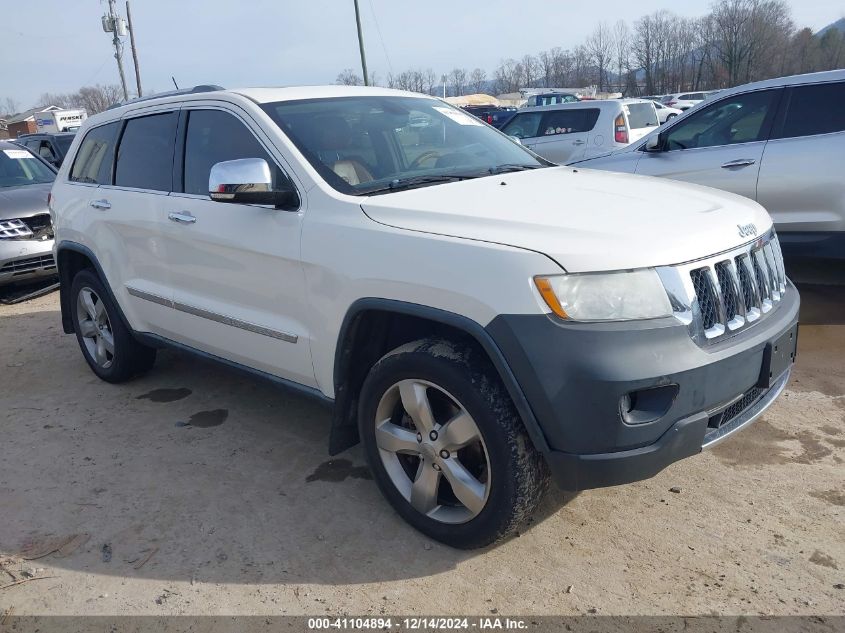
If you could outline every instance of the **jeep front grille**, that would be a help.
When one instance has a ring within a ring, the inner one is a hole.
[[[699,345],[707,345],[718,341],[750,326],[770,312],[782,298],[788,286],[780,247],[775,233],[771,232],[744,246],[719,255],[675,266],[657,268],[672,303],[675,317],[688,326],[692,337]]]

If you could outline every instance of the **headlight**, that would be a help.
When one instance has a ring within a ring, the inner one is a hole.
[[[534,282],[547,305],[559,317],[575,321],[612,321],[656,318],[669,316],[673,313],[670,301],[657,273],[653,268],[640,270],[605,273],[571,274],[535,277]]]

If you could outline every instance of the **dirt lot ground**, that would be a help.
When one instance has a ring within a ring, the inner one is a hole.
[[[84,363],[74,338],[61,334],[57,293],[0,310],[0,564],[0,610],[23,614],[485,614],[497,611],[506,614],[844,614],[845,605],[845,287],[828,286],[824,270],[811,272],[804,287],[798,363],[787,392],[754,426],[713,450],[677,464],[647,482],[573,495],[550,494],[541,516],[518,537],[489,550],[464,553],[431,542],[405,525],[379,496],[357,449],[329,462],[325,448],[330,416],[320,406],[244,375],[176,353],[162,352],[152,374],[118,387],[98,381]],[[61,551],[25,561],[20,554],[42,555],[63,545]]]

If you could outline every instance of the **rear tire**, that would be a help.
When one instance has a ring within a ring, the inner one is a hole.
[[[507,392],[484,354],[472,346],[431,338],[411,342],[388,353],[372,367],[362,387],[359,409],[359,430],[372,473],[384,496],[405,520],[427,536],[461,550],[484,547],[511,535],[534,511],[549,483],[547,464],[533,446]]]
[[[137,341],[122,318],[100,278],[89,268],[76,273],[71,286],[71,314],[75,333],[83,355],[90,368],[102,380],[112,383],[124,382],[148,370],[153,366],[156,356],[156,350]]]

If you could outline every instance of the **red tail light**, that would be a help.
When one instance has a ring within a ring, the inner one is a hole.
[[[666,104],[666,105],[670,107],[674,107],[678,102],[674,100],[673,100]]]
[[[626,122],[623,114],[616,117],[614,124],[615,135],[614,137],[616,142],[626,144],[628,143],[628,131]]]
[[[489,114],[487,116],[487,122],[488,124],[492,124],[493,122],[493,116]]]

